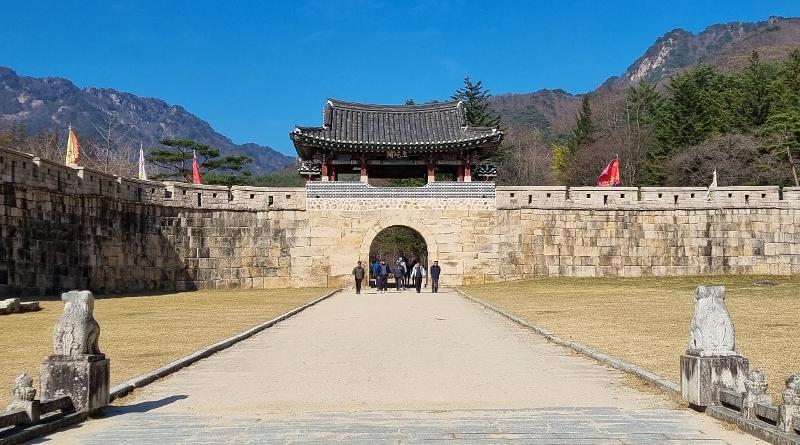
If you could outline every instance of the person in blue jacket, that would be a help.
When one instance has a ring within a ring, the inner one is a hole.
[[[377,256],[373,262],[372,261],[371,268],[371,273],[372,277],[375,281],[375,286],[377,289],[379,282],[379,277],[378,273],[380,264],[378,259]]]

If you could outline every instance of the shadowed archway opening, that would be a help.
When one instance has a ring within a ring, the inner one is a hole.
[[[392,225],[378,232],[372,241],[369,252],[369,258],[370,264],[376,259],[384,259],[389,266],[393,268],[400,257],[406,258],[408,270],[415,261],[417,261],[427,268],[428,258],[428,247],[424,237],[417,231],[407,226],[401,225]]]

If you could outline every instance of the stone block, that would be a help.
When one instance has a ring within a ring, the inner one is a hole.
[[[680,361],[681,377],[681,394],[685,401],[697,406],[708,406],[719,405],[719,386],[724,386],[738,392],[745,392],[744,382],[749,368],[749,363],[747,359],[737,355],[715,356],[700,356],[683,354]]]
[[[16,313],[20,311],[20,298],[12,298],[10,299],[0,300],[0,314],[7,314]]]
[[[40,302],[36,301],[33,301],[29,302],[20,302],[20,306],[19,311],[22,312],[28,312],[37,311],[41,310]]]
[[[77,356],[53,355],[47,358],[42,364],[40,370],[41,398],[44,402],[66,396],[69,396],[76,412],[92,412],[102,408],[109,403],[110,377],[110,361],[102,354],[82,354]]]

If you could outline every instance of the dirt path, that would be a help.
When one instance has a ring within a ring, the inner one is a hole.
[[[357,440],[415,442],[426,438],[519,441],[552,439],[541,443],[573,443],[578,439],[601,443],[687,443],[696,440],[706,443],[759,443],[747,435],[728,430],[705,416],[681,409],[665,398],[623,386],[624,374],[571,353],[450,291],[438,294],[391,291],[383,295],[342,293],[225,351],[147,387],[125,406],[110,409],[107,417],[49,437],[57,443],[189,443],[248,443],[316,440],[352,442]]]

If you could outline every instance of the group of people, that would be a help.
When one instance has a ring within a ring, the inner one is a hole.
[[[428,276],[428,272],[423,264],[419,261],[415,260],[409,264],[408,259],[401,255],[397,260],[395,265],[391,266],[382,258],[375,258],[370,267],[370,275],[375,279],[376,287],[379,293],[385,293],[387,289],[389,277],[393,276],[395,280],[396,291],[401,291],[412,284],[418,294],[421,292],[423,280]],[[352,272],[355,280],[356,293],[360,295],[363,281],[366,275],[366,272],[362,265],[360,260]],[[430,269],[431,292],[438,293],[438,287],[441,270],[437,260]]]

